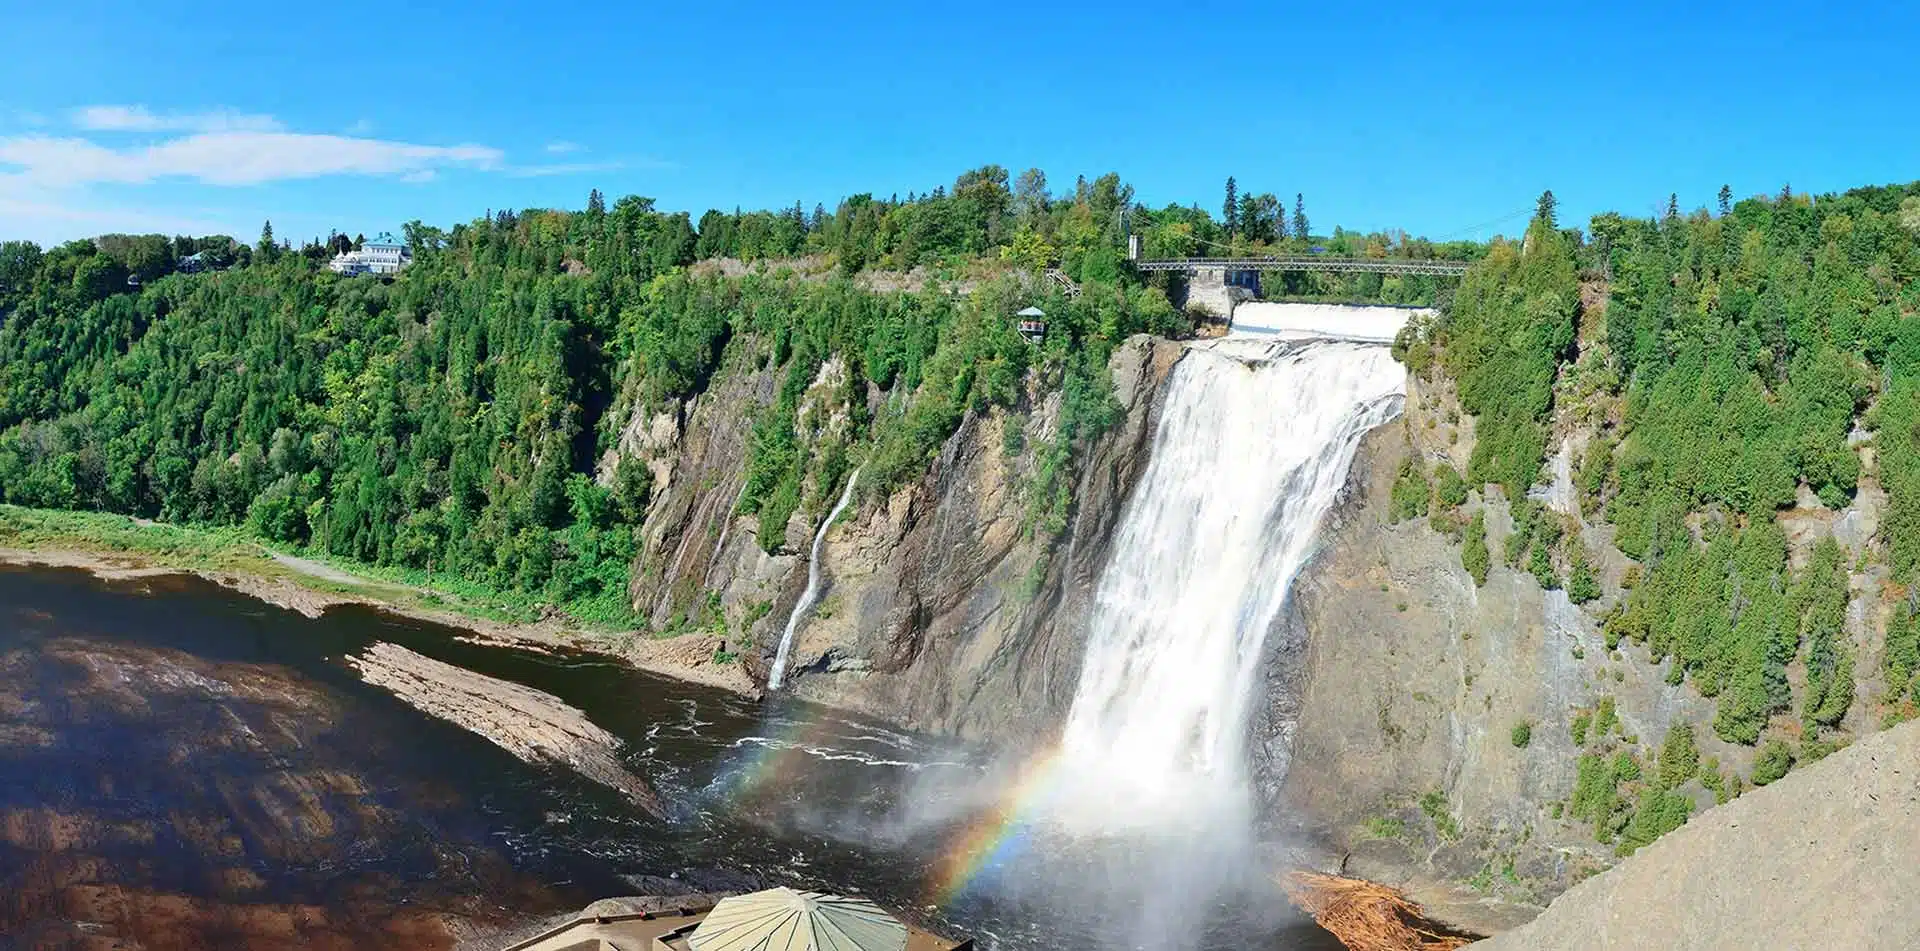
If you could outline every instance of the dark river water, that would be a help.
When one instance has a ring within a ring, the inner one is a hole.
[[[512,925],[614,895],[785,884],[870,895],[927,923],[974,934],[986,948],[1105,949],[1145,945],[1123,910],[1050,888],[995,888],[993,875],[956,876],[956,855],[982,819],[961,805],[912,808],[918,790],[979,785],[983,755],[799,703],[768,705],[657,677],[597,657],[465,644],[452,629],[347,607],[310,620],[190,577],[103,581],[79,571],[0,567],[0,948],[415,948],[445,945],[448,917],[480,927]],[[565,767],[525,763],[477,735],[418,711],[362,679],[345,660],[381,641],[558,696],[623,741],[622,761],[657,788],[670,814],[658,819]],[[1338,943],[1294,917],[1277,891],[1219,901],[1176,944],[1198,949],[1338,949]],[[1149,867],[1153,856],[1129,855],[1100,869]],[[1039,868],[1093,868],[1028,852]]]

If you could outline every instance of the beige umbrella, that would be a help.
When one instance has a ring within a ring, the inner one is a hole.
[[[904,951],[908,935],[905,925],[869,901],[813,892],[798,891],[782,887],[721,900],[688,938],[693,951]]]

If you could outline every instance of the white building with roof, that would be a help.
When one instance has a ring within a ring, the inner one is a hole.
[[[403,243],[393,238],[391,234],[383,232],[374,239],[364,242],[361,249],[336,255],[328,265],[333,272],[346,275],[373,274],[383,275],[396,273],[411,262],[411,254]]]

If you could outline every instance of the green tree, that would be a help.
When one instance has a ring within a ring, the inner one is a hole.
[[[1228,177],[1225,187],[1225,200],[1223,205],[1222,218],[1223,226],[1229,238],[1233,237],[1238,230],[1238,223],[1239,203],[1237,197],[1237,184],[1233,176]]]
[[[1490,561],[1484,511],[1476,511],[1465,527],[1462,543],[1462,558],[1463,566],[1477,586],[1485,584],[1489,573]]]
[[[1756,758],[1750,780],[1757,786],[1765,786],[1783,777],[1791,770],[1794,760],[1791,748],[1782,740],[1775,738],[1767,741]]]
[[[1432,494],[1432,486],[1418,460],[1410,458],[1404,461],[1391,491],[1390,513],[1394,522],[1427,516],[1430,510]]]
[[[1699,756],[1692,727],[1683,721],[1675,724],[1669,731],[1659,753],[1658,771],[1659,787],[1673,790],[1695,776],[1699,768]]]
[[[1585,604],[1598,598],[1602,592],[1581,540],[1576,536],[1567,542],[1569,567],[1567,586],[1568,597],[1576,604]]]

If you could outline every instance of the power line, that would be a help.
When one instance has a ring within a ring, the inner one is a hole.
[[[1436,239],[1431,239],[1437,241],[1447,241],[1468,233],[1477,231],[1503,223],[1536,210],[1531,207],[1523,207],[1497,218],[1465,227]]]

